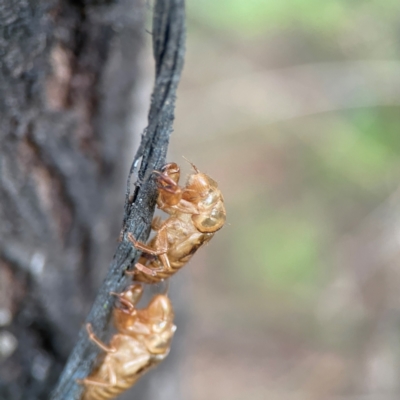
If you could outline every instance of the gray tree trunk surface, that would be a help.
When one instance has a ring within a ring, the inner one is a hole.
[[[132,118],[132,95],[137,74],[137,62],[144,32],[143,8],[138,0],[105,1],[63,0],[54,1],[40,0],[7,1],[0,2],[0,271],[0,400],[23,400],[47,399],[55,385],[92,303],[97,289],[105,274],[115,249],[122,222],[125,185],[127,175],[124,149],[127,145],[128,120]],[[142,384],[141,394],[137,398],[145,399],[151,385]]]

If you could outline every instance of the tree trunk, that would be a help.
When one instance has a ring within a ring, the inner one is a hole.
[[[131,101],[138,70],[137,63],[143,35],[143,11],[139,0],[68,0],[29,0],[17,1],[5,0],[0,6],[0,127],[0,366],[0,399],[5,400],[47,399],[76,340],[78,332],[111,259],[121,227],[126,175],[125,148],[130,146],[127,140],[132,110]]]

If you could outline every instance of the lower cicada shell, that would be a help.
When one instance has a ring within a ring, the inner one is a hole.
[[[143,309],[136,309],[136,304],[139,300],[143,290],[141,285],[131,285],[126,291],[119,294],[112,293],[119,298],[120,305],[114,309],[114,323],[118,333],[113,336],[109,345],[104,344],[93,334],[90,323],[86,327],[91,340],[107,353],[102,359],[91,375],[79,382],[86,386],[82,400],[105,400],[112,399],[131,387],[142,375],[162,361],[169,353],[171,341],[177,327],[173,323],[174,314],[172,306],[168,297],[164,295],[155,295],[147,307]]]

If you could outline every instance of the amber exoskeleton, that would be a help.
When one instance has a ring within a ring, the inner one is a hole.
[[[155,218],[151,228],[157,232],[154,238],[147,244],[136,241],[132,235],[128,233],[128,239],[139,249],[144,252],[133,270],[126,273],[133,275],[135,280],[147,283],[155,283],[168,278],[188,262],[197,249],[209,241],[224,224],[226,219],[226,214],[223,197],[216,182],[206,174],[200,172],[193,164],[194,172],[189,177],[184,187],[179,187],[180,169],[176,163],[171,163],[164,166],[161,172],[157,172],[157,182],[159,193],[157,203],[158,207],[170,215],[165,221]]]
[[[112,338],[109,345],[104,344],[94,335],[90,324],[86,325],[90,339],[106,352],[91,375],[79,382],[86,387],[81,400],[103,400],[112,399],[130,387],[145,373],[160,362],[168,355],[172,338],[176,329],[173,323],[174,314],[172,306],[168,297],[161,294],[154,296],[146,308],[137,310],[136,305],[142,294],[141,284],[132,285],[125,291],[117,295],[120,304],[114,309],[114,324],[118,332]]]

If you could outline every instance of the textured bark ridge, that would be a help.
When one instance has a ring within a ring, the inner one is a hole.
[[[132,117],[131,99],[137,72],[136,64],[144,31],[142,6],[135,0],[107,1],[28,0],[16,1],[6,0],[0,3],[0,392],[1,400],[23,400],[47,399],[77,338],[77,334],[94,298],[95,291],[103,277],[116,246],[121,223],[126,175],[123,150],[128,132],[128,118]]]
[[[151,178],[153,170],[159,170],[164,165],[174,116],[176,89],[179,82],[184,60],[185,25],[184,0],[156,0],[153,12],[153,28],[152,32],[154,57],[156,66],[155,83],[152,95],[147,127],[133,161],[128,180],[125,204],[125,211],[121,239],[109,268],[108,274],[99,291],[86,321],[92,325],[94,330],[104,341],[106,329],[115,299],[109,292],[121,292],[130,280],[123,272],[134,264],[140,254],[127,238],[129,232],[137,239],[145,242],[148,238],[157,195],[155,181]],[[76,381],[89,375],[100,349],[89,340],[85,327],[82,327],[78,341],[71,354],[58,384],[52,396],[52,400],[70,399],[79,400],[83,388]],[[138,175],[132,196],[130,192],[130,178],[135,169],[138,169]],[[171,369],[170,377],[174,377],[175,369]],[[164,388],[160,387],[158,391],[161,395]],[[172,394],[171,399],[177,397]]]

